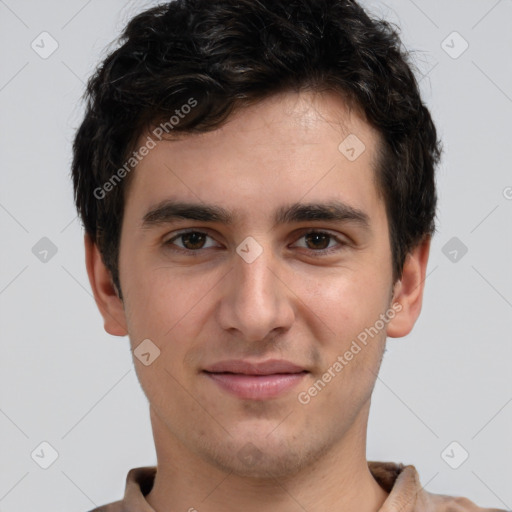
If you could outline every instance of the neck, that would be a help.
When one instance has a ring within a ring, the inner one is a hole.
[[[388,495],[379,485],[370,473],[366,459],[366,428],[370,403],[353,425],[351,431],[339,442],[331,447],[313,463],[293,474],[277,478],[254,478],[237,475],[214,466],[183,446],[151,409],[151,417],[157,455],[157,472],[152,490],[146,497],[147,502],[158,512],[171,510],[194,512],[233,512],[241,510],[248,512],[259,512],[263,509],[270,512],[295,512],[299,511],[318,512],[328,510],[367,512],[378,512]]]

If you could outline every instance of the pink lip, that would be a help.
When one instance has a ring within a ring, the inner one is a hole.
[[[296,386],[308,372],[303,368],[287,361],[279,360],[270,360],[256,363],[240,360],[231,360],[217,363],[206,368],[204,373],[224,390],[229,392],[242,399],[263,400],[275,397]]]
[[[205,371],[213,373],[221,373],[226,372],[250,375],[270,375],[280,373],[299,373],[306,369],[285,360],[270,359],[262,362],[250,362],[246,360],[228,360],[219,362],[205,368]]]

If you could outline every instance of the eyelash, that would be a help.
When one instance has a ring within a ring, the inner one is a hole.
[[[327,235],[331,240],[335,240],[342,247],[337,247],[317,250],[305,248],[307,250],[312,252],[314,256],[321,256],[330,254],[334,252],[340,251],[343,247],[349,244],[338,237],[328,232],[320,230],[313,230],[315,229],[302,233],[299,239],[311,234]],[[178,239],[183,236],[189,234],[195,234],[206,235],[206,237],[213,238],[208,233],[192,229],[180,232],[164,242],[164,245],[169,247],[172,252],[189,255],[196,256],[202,251],[207,249],[200,249],[194,250],[179,248],[178,249],[171,247],[173,241]]]

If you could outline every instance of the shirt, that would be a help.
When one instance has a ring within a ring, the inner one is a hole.
[[[377,512],[505,512],[505,509],[498,509],[480,508],[467,498],[449,496],[427,492],[421,485],[416,468],[412,465],[405,465],[400,463],[368,461],[369,470],[381,487],[389,494],[382,506]],[[95,509],[89,512],[156,512],[144,498],[151,490],[156,472],[156,466],[133,468],[127,473],[125,494],[122,500]]]

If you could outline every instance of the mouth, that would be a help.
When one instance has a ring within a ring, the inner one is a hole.
[[[255,400],[265,400],[278,397],[296,386],[310,372],[305,369],[288,361],[278,360],[270,360],[262,362],[250,362],[242,360],[232,360],[217,363],[203,370],[204,374],[223,391],[242,399]]]

